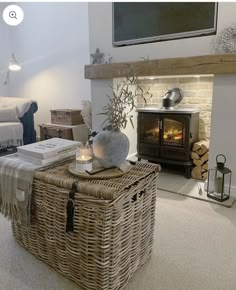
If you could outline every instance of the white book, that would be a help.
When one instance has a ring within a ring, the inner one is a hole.
[[[17,152],[22,155],[27,156],[43,160],[45,159],[52,158],[58,155],[63,154],[77,148],[81,143],[82,142],[68,140],[59,138],[53,138],[49,139],[31,144],[26,145],[17,147]]]
[[[76,149],[75,151],[74,149],[70,151],[62,154],[57,155],[53,157],[46,159],[40,159],[24,155],[18,153],[18,158],[31,163],[42,166],[49,165],[55,162],[60,161],[73,156],[75,157],[76,153]]]

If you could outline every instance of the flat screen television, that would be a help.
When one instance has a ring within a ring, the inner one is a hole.
[[[115,2],[113,5],[113,46],[119,46],[137,44],[149,42],[159,41],[206,35],[216,34],[217,20],[217,3],[211,2],[130,2]]]

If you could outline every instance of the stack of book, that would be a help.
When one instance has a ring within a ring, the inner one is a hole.
[[[81,142],[74,141],[58,138],[52,138],[50,139],[35,143],[18,147],[17,148],[18,157],[24,160],[35,164],[44,166],[70,157],[75,156],[77,148],[81,145]]]

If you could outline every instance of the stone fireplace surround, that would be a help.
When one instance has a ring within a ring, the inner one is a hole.
[[[183,107],[196,108],[200,109],[199,132],[199,139],[210,139],[211,117],[212,104],[213,84],[213,75],[187,75],[183,76],[173,76],[151,77],[146,77],[140,78],[138,84],[144,91],[149,90],[153,97],[147,100],[147,106],[161,107],[163,97],[167,90],[171,89],[175,87],[182,89],[184,96],[181,102],[177,107]],[[138,107],[142,107],[145,105],[143,99],[139,97],[137,105]]]
[[[213,88],[211,125],[210,142],[210,150],[209,167],[215,167],[215,156],[222,152],[227,158],[227,165],[232,171],[232,179],[231,194],[236,197],[236,155],[235,151],[236,145],[235,131],[236,117],[236,54],[226,54],[224,55],[208,55],[189,57],[173,58],[156,60],[133,62],[128,63],[134,69],[141,72],[140,76],[168,76],[210,74],[214,75]],[[118,77],[122,77],[122,75],[127,68],[127,63],[111,63],[113,64],[91,65],[85,66],[85,78],[91,80],[91,95],[93,114],[93,130],[101,131],[101,125],[104,119],[98,114],[107,101],[107,95],[111,95],[113,80]],[[132,130],[128,127],[125,133],[128,135],[131,143],[130,154],[136,153],[136,130]]]

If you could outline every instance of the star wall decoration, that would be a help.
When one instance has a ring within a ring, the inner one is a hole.
[[[92,62],[92,64],[101,64],[103,63],[104,53],[101,53],[98,47],[95,52],[96,53],[90,54],[93,59]]]
[[[112,58],[109,53],[106,53],[104,56],[104,62],[105,64],[110,63],[111,63],[111,60]]]

